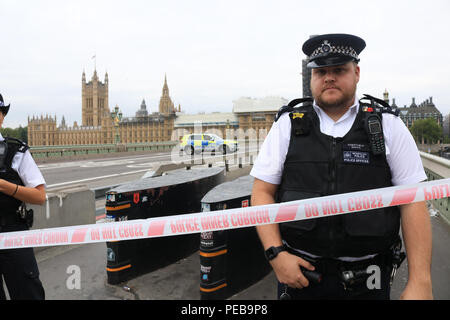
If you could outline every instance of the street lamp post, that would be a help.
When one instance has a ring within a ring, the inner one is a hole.
[[[115,143],[118,144],[120,143],[119,124],[122,118],[122,113],[123,112],[119,111],[119,107],[116,105],[114,109],[115,110],[111,112],[111,116],[115,130]]]

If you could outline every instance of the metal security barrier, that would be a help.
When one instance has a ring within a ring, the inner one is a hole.
[[[262,247],[256,232],[255,228],[241,228],[229,230],[213,231],[201,233],[200,246],[200,291],[202,300],[225,299],[258,281],[270,272],[271,268],[264,256]],[[207,193],[201,201],[202,209],[206,216],[202,223],[210,223],[213,230],[215,224],[219,226],[224,222],[219,219],[207,219],[208,212],[212,211],[244,207],[250,206],[250,199],[253,182],[253,176],[245,176],[217,186]],[[243,216],[237,216],[232,223],[245,225],[247,217]]]
[[[224,168],[213,167],[215,168],[193,168],[189,170],[183,169],[166,172],[162,176],[146,178],[116,187],[106,193],[106,220],[110,222],[115,221],[121,221],[175,215],[182,213],[200,212],[201,206],[200,201],[207,192],[224,181]],[[198,250],[199,233],[170,237],[166,237],[125,241],[113,241],[107,242],[107,280],[109,284],[117,284],[174,262]],[[117,232],[132,233],[138,236],[146,231],[138,227],[129,227]],[[111,234],[110,240],[115,239],[115,235]],[[181,226],[173,225],[173,229]]]

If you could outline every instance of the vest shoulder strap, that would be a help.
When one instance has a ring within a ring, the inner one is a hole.
[[[301,98],[295,99],[289,102],[289,104],[280,108],[275,118],[275,122],[278,121],[278,120],[281,116],[283,114],[286,112],[292,112],[297,105],[302,103],[302,104],[306,105],[311,104],[312,106],[313,99],[310,97],[304,97],[306,98]]]
[[[10,168],[11,167],[14,156],[17,152],[25,153],[29,148],[29,146],[24,142],[18,139],[10,137],[5,137],[5,141],[8,145],[7,154],[5,158],[5,166]]]
[[[29,148],[29,146],[24,142],[22,140],[10,137],[5,137],[5,142],[9,143],[8,144],[8,148],[12,148],[16,149],[16,152],[22,152],[22,153],[26,152]]]
[[[374,97],[364,93],[363,98],[362,97],[359,101],[360,105],[360,110],[364,112],[377,113],[381,118],[383,113],[389,113],[394,115],[398,117],[400,110],[396,108],[393,109],[387,102],[381,99],[377,98]]]
[[[294,107],[289,114],[291,121],[291,132],[296,136],[301,136],[308,135],[314,127],[314,123],[317,122],[317,117],[312,105],[313,104],[303,105],[298,107]]]

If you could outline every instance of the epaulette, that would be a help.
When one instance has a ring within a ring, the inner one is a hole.
[[[29,146],[24,142],[22,140],[10,137],[5,137],[5,142],[6,142],[10,145],[14,145],[17,150],[16,152],[20,152],[22,153],[26,152],[29,148]]]
[[[291,112],[298,104],[303,103],[311,103],[312,105],[313,99],[310,97],[306,97],[304,98],[300,98],[292,100],[289,104],[280,108],[275,118],[275,122],[280,118],[283,113],[287,112]]]
[[[392,107],[385,101],[381,99],[365,94],[362,96],[364,97],[359,100],[360,105],[360,109],[364,112],[376,113],[381,115],[383,113],[389,113],[394,115],[398,117],[400,110],[396,108],[392,109]],[[365,102],[364,100],[369,100],[369,102]]]

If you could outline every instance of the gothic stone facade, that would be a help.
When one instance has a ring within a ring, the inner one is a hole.
[[[262,99],[242,98],[233,101],[233,113],[219,113],[215,112],[195,115],[182,114],[180,105],[176,108],[170,97],[166,76],[159,105],[159,111],[149,114],[144,100],[134,117],[125,117],[115,123],[109,108],[108,89],[109,82],[107,72],[103,82],[100,81],[95,70],[90,82],[86,82],[85,72],[82,76],[82,122],[79,126],[76,121],[72,126],[67,126],[64,117],[58,126],[56,116],[38,116],[28,117],[28,143],[32,146],[73,145],[114,144],[118,135],[121,143],[138,143],[172,141],[179,140],[183,135],[199,131],[214,133],[226,138],[264,138],[271,127],[278,109],[289,102],[281,97],[267,97]],[[120,109],[116,105],[115,110]]]
[[[108,91],[108,76],[107,72],[103,83],[99,80],[96,70],[91,80],[87,83],[84,71],[82,77],[82,123],[80,127],[75,121],[72,127],[67,126],[64,117],[58,127],[56,117],[48,116],[28,117],[28,143],[32,146],[73,145],[111,144],[116,142],[115,137],[118,132],[121,143],[136,143],[170,141],[174,125],[175,113],[181,109],[176,110],[170,97],[166,77],[159,106],[159,111],[149,115],[143,102],[140,110],[136,113],[136,117],[122,119],[115,125],[109,108]]]
[[[427,99],[418,105],[416,104],[414,96],[411,104],[408,108],[405,104],[404,107],[398,107],[394,98],[391,107],[400,111],[399,115],[400,117],[408,128],[411,128],[413,124],[416,120],[430,119],[430,118],[435,120],[439,126],[443,126],[443,116],[441,112],[437,108],[433,102],[433,96]],[[387,91],[385,91],[384,95],[384,99],[389,105],[389,95]]]

